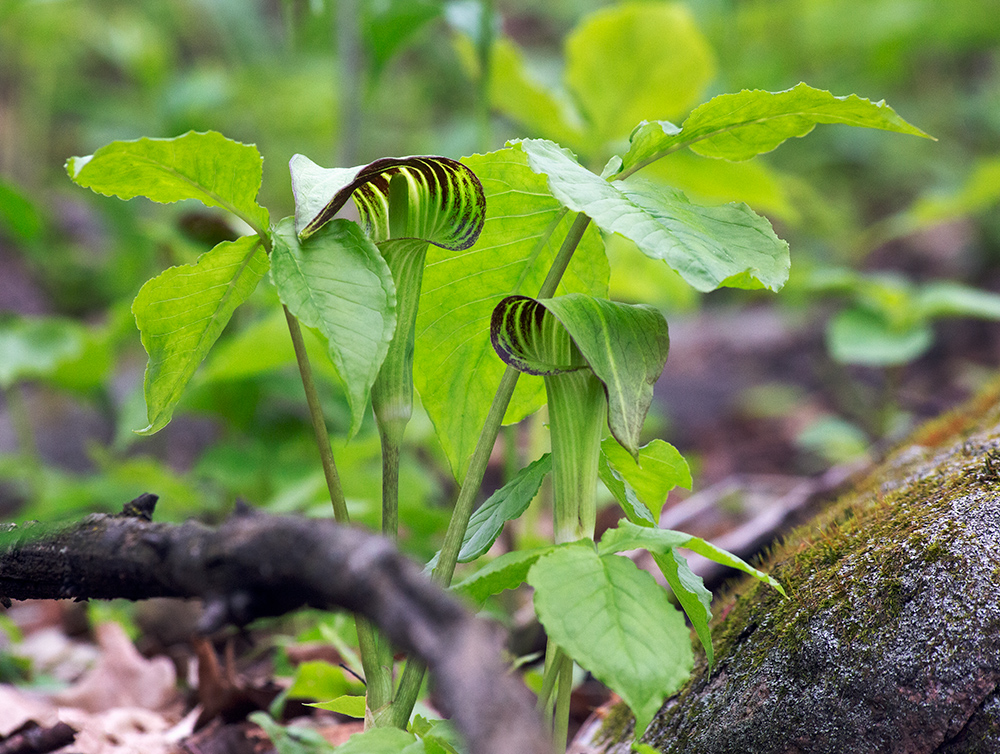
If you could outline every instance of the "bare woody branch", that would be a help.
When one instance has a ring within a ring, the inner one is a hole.
[[[475,754],[548,754],[549,746],[529,692],[501,661],[502,631],[472,615],[456,600],[424,577],[417,565],[400,555],[388,540],[326,520],[270,516],[243,506],[217,529],[192,521],[177,525],[151,522],[156,496],[147,494],[131,502],[117,515],[94,514],[68,527],[25,526],[3,534],[0,540],[0,601],[9,606],[11,599],[143,599],[155,597],[202,598],[206,607],[201,628],[208,633],[230,622],[241,626],[259,617],[280,615],[305,606],[322,609],[344,608],[367,616],[400,648],[424,660],[434,676],[440,700]]]

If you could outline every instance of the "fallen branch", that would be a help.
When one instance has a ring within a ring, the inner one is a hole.
[[[143,599],[155,597],[201,598],[206,605],[200,629],[209,633],[229,623],[244,625],[257,618],[280,615],[305,606],[322,609],[343,608],[368,616],[397,647],[425,661],[435,678],[439,699],[475,754],[541,754],[550,750],[530,693],[501,661],[503,638],[497,627],[474,617],[452,597],[423,577],[418,566],[400,555],[388,540],[325,520],[270,516],[241,505],[229,520],[214,529],[193,521],[175,525],[151,522],[157,496],[146,494],[126,505],[120,515],[95,514],[67,527],[23,526],[4,535],[0,543],[0,602],[8,606],[11,599]]]

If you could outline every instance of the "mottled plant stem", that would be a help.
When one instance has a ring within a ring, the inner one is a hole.
[[[348,524],[350,520],[345,498],[335,462],[326,424],[305,346],[301,328],[298,321],[287,307],[283,307],[304,389],[311,421],[336,521],[342,524]],[[366,677],[366,723],[376,724],[375,713],[390,702],[392,693],[391,671],[380,662],[379,642],[372,626],[365,618],[357,617],[356,622],[362,662]]]

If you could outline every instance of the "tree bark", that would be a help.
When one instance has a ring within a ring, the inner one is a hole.
[[[179,525],[152,523],[155,495],[143,495],[125,506],[121,515],[93,515],[69,527],[25,526],[0,534],[0,601],[9,607],[11,599],[87,599],[175,597],[204,599],[205,609],[201,630],[209,632],[231,622],[241,626],[259,617],[279,615],[306,606],[323,609],[344,608],[366,615],[400,648],[424,660],[435,677],[439,699],[476,754],[549,754],[549,747],[529,691],[510,673],[501,658],[503,638],[498,627],[473,617],[461,604],[422,575],[418,566],[400,555],[388,540],[325,520],[272,517],[243,506],[216,530],[192,521]]]
[[[740,584],[715,607],[715,666],[707,667],[703,654],[688,685],[666,703],[641,740],[667,754],[869,754],[874,751],[913,754],[966,754],[1000,752],[1000,418],[1000,382],[957,411],[922,427],[872,472],[809,524],[791,533],[762,566],[785,585],[787,600],[758,582]],[[624,754],[633,738],[630,718],[617,710],[605,722],[600,750]]]

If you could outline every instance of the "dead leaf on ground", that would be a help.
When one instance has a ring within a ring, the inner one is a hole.
[[[106,623],[97,627],[96,633],[101,653],[95,666],[83,676],[79,682],[53,696],[53,701],[60,705],[96,712],[126,707],[161,710],[176,700],[176,677],[173,665],[168,659],[161,657],[149,659],[142,657],[119,625],[115,623]]]

